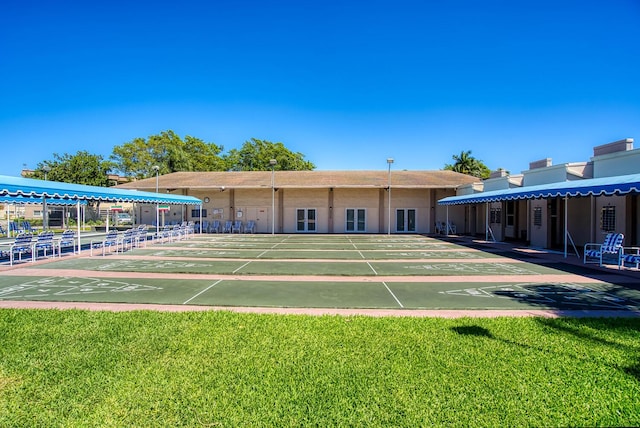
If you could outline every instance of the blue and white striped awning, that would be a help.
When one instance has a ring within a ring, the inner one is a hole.
[[[43,198],[39,197],[21,196],[0,196],[0,204],[8,205],[43,204]],[[78,201],[81,205],[87,205],[87,201],[83,200],[79,201],[68,199],[45,199],[49,205],[76,205]]]
[[[608,177],[551,183],[542,185],[530,186],[491,191],[459,196],[455,196],[444,198],[438,201],[438,205],[451,205],[470,204],[511,200],[565,197],[573,197],[622,195],[635,192],[640,194],[640,174]]]
[[[53,203],[53,200],[91,201],[110,202],[132,202],[156,204],[191,205],[203,205],[201,200],[191,196],[177,195],[140,191],[110,187],[91,186],[34,179],[0,175],[0,196],[18,196],[32,198],[39,198],[46,197],[49,203]]]

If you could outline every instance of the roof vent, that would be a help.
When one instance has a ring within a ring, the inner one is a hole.
[[[548,167],[552,165],[552,159],[550,158],[546,158],[544,159],[532,162],[528,165],[530,170]]]
[[[593,152],[595,156],[599,156],[617,152],[621,152],[626,151],[633,150],[633,138],[627,138],[625,139],[606,144],[594,147]]]

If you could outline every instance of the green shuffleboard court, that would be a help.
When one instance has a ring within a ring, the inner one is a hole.
[[[546,266],[527,263],[475,263],[471,261],[433,262],[435,263],[402,261],[395,262],[339,261],[308,260],[304,261],[258,260],[202,260],[198,258],[187,260],[172,258],[153,259],[119,258],[106,256],[53,262],[39,268],[44,269],[78,269],[94,271],[103,271],[179,273],[263,275],[327,275],[350,276],[376,276],[387,275],[402,276],[485,275],[525,275],[548,274],[564,274],[565,272]]]
[[[13,276],[0,278],[0,300],[69,301],[171,304],[182,305],[290,307],[423,309],[529,309],[533,307],[545,309],[571,309],[626,310],[640,307],[640,291],[607,284],[594,284],[519,282],[485,284],[471,283],[373,282],[288,281],[252,280],[185,280],[133,278],[63,277],[26,277]]]
[[[487,248],[416,235],[396,236],[372,235],[198,235],[183,241],[152,244],[124,252],[75,257],[63,257],[38,265],[25,264],[11,274],[0,277],[0,300],[76,301],[169,304],[180,305],[286,307],[314,308],[467,309],[562,309],[637,310],[640,306],[640,292],[632,286],[592,278],[593,271],[587,266],[547,261],[515,254],[499,247]]]

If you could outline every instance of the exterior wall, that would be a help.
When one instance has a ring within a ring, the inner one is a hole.
[[[595,211],[594,215],[595,239],[593,242],[601,243],[608,232],[602,229],[601,225],[602,215],[602,208],[611,206],[615,207],[615,228],[614,232],[625,234],[624,246],[628,245],[629,240],[628,239],[629,231],[627,231],[625,219],[626,207],[626,196],[604,196],[595,198]]]
[[[582,247],[585,244],[591,242],[591,226],[592,218],[591,199],[587,197],[582,197],[578,198],[569,198],[568,203],[568,230],[576,246]]]
[[[272,200],[272,190],[270,189],[235,189],[234,194],[234,203],[233,210],[234,220],[241,220],[245,225],[247,221],[252,220],[256,222],[256,233],[270,233],[272,226],[271,214]]]
[[[346,209],[364,209],[366,212],[366,231],[361,233],[382,233],[386,231],[386,225],[384,230],[380,230],[380,222],[379,189],[333,189],[333,206],[331,208],[333,219],[333,233],[346,233]],[[392,188],[392,199],[395,194]]]
[[[527,170],[523,172],[523,186],[530,186],[547,184],[575,179],[588,178],[592,176],[592,168],[591,164],[584,162],[579,163],[572,163]]]
[[[328,233],[329,229],[329,209],[328,204],[329,194],[329,189],[281,189],[277,193],[282,192],[280,196],[282,199],[282,233],[300,233],[296,230],[297,218],[297,209],[316,209],[316,229],[314,233]]]
[[[406,231],[398,231],[396,225],[396,211],[399,209],[416,209],[416,217],[415,232],[406,232],[413,233],[429,233],[431,229],[430,218],[430,198],[428,190],[418,189],[392,189],[391,200],[391,233],[401,233]],[[386,226],[388,211],[386,206],[387,200],[385,200],[385,208],[384,213]],[[451,210],[449,214],[451,222]]]
[[[640,149],[634,149],[636,150],[625,151],[607,154],[595,157],[592,158],[594,165],[594,178],[634,174],[640,173]]]

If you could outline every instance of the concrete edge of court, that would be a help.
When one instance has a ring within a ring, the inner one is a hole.
[[[333,308],[297,308],[275,307],[235,307],[213,306],[114,303],[70,302],[19,301],[0,301],[0,309],[76,310],[122,312],[127,311],[140,311],[144,310],[170,312],[209,311],[227,311],[241,313],[323,316],[359,316],[384,317],[463,318],[528,317],[557,318],[563,317],[582,318],[640,318],[640,311],[632,310],[533,310],[529,309],[515,310],[496,310],[492,309],[464,310],[434,309],[430,310],[412,309],[365,309]]]

